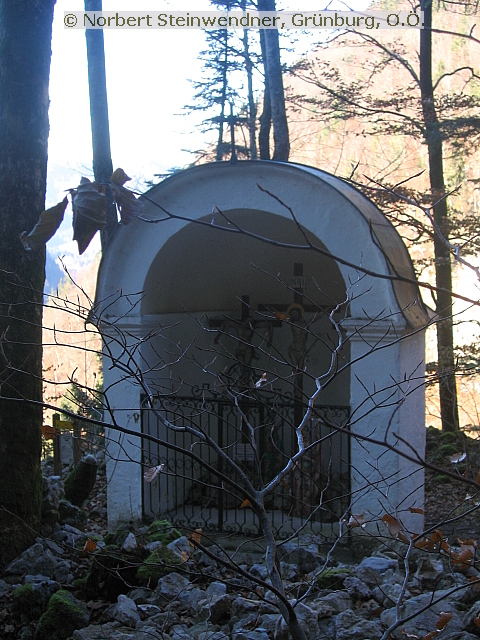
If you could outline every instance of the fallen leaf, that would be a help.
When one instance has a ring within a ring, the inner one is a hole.
[[[450,612],[441,612],[438,619],[436,623],[436,628],[439,630],[443,630],[450,621],[452,618],[453,614]]]
[[[151,483],[161,472],[165,467],[164,463],[161,464],[155,467],[147,469],[144,473],[144,481]]]
[[[420,508],[411,507],[407,509],[412,513],[424,515],[424,510],[421,508]]]
[[[83,549],[81,554],[86,555],[96,550],[97,546],[97,543],[89,538],[87,538]]]
[[[363,511],[362,513],[358,514],[353,514],[351,515],[349,521],[345,524],[349,528],[363,527],[365,524],[365,519]]]
[[[20,235],[20,239],[26,251],[34,250],[45,245],[48,240],[53,237],[63,220],[65,210],[68,204],[68,199],[66,196],[63,201],[46,210],[41,213],[38,221],[28,235],[24,232]]]
[[[70,191],[72,198],[73,220],[73,239],[78,242],[79,255],[83,254],[97,231],[103,229],[106,223],[106,199],[105,195],[99,192],[96,184],[82,176],[79,187]]]

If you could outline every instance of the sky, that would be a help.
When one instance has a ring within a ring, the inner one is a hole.
[[[196,113],[186,114],[184,106],[192,101],[193,89],[189,79],[198,79],[201,74],[201,65],[197,58],[205,43],[205,33],[200,30],[166,30],[131,31],[104,30],[111,145],[113,165],[124,169],[133,179],[128,185],[141,191],[146,190],[145,181],[174,167],[184,167],[194,159],[190,151],[204,147],[210,139],[197,128],[203,116]],[[82,175],[92,178],[92,157],[85,31],[63,28],[64,11],[83,11],[84,0],[57,0],[53,27],[50,87],[50,122],[47,207],[63,199],[65,190],[77,186]],[[65,264],[74,271],[93,259],[100,249],[98,233],[83,256],[79,256],[72,238],[70,206],[61,228],[47,246],[52,257],[64,256]],[[168,11],[211,10],[209,0],[103,0],[104,11]],[[277,9],[318,11],[326,5],[312,0],[277,0]],[[283,56],[297,57],[307,50],[313,37],[320,38],[321,31],[307,33],[295,32],[297,39],[294,52],[284,52]],[[365,0],[355,0],[353,8],[364,9],[369,3]],[[337,7],[346,10],[346,5],[337,2]]]

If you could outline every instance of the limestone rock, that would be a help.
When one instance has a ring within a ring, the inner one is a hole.
[[[375,586],[384,581],[382,578],[389,570],[394,571],[398,571],[398,561],[394,559],[371,556],[363,559],[356,571],[356,576],[370,586]]]
[[[158,584],[155,591],[168,600],[172,600],[178,596],[180,592],[188,586],[189,582],[188,578],[175,572],[173,572],[159,579]]]
[[[75,630],[87,626],[89,621],[89,614],[85,607],[68,592],[63,590],[60,590],[55,593],[51,597],[46,611],[40,619],[35,632],[35,640],[65,640],[70,637]]]
[[[137,607],[134,601],[129,598],[125,595],[121,594],[118,597],[113,613],[113,618],[124,625],[135,628],[136,624],[140,621],[140,615],[137,610]]]
[[[348,610],[339,614],[335,619],[336,633],[336,640],[365,640],[366,637],[370,640],[380,640],[383,634],[383,628],[380,620],[367,620],[357,613],[352,610]]]

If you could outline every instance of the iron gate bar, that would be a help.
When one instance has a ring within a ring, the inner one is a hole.
[[[350,495],[350,439],[348,434],[335,432],[335,424],[343,428],[348,427],[350,410],[348,406],[326,405],[315,408],[306,431],[307,453],[284,484],[270,496],[268,510],[273,526],[279,528],[280,537],[286,537],[293,528],[309,524],[314,528],[334,527],[340,516],[348,510]],[[296,403],[291,400],[280,401],[272,394],[265,394],[264,400],[260,395],[243,403],[242,411],[251,423],[257,437],[258,463],[252,457],[255,451],[242,438],[243,419],[234,402],[220,395],[205,396],[204,389],[201,396],[159,396],[154,398],[155,409],[162,411],[171,422],[187,421],[209,433],[223,450],[227,450],[251,477],[253,483],[283,467],[295,448],[293,422]],[[149,466],[165,462],[166,470],[151,484],[143,482],[143,510],[146,517],[167,516],[175,525],[189,529],[200,527],[219,532],[230,531],[256,535],[259,527],[253,512],[239,508],[241,500],[233,491],[224,487],[221,477],[208,474],[186,455],[144,439],[141,444],[145,462]],[[142,398],[142,431],[185,449],[198,442],[188,434],[169,431],[146,404],[146,398]],[[224,466],[224,461],[209,448],[205,453],[205,461],[218,469],[219,473],[230,472]],[[323,456],[330,449],[328,465],[324,467]],[[321,496],[325,493],[325,500],[317,503]],[[310,436],[313,442],[307,443]]]

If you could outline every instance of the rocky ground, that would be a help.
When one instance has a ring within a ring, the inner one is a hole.
[[[45,467],[44,531],[32,547],[11,563],[0,580],[0,638],[27,640],[155,640],[287,640],[289,634],[277,608],[274,593],[252,581],[252,576],[269,582],[263,555],[254,541],[242,546],[234,555],[239,571],[223,566],[218,549],[202,536],[201,541],[218,559],[195,549],[192,537],[185,537],[164,521],[107,532],[104,463],[98,455],[97,479],[90,498],[79,508],[63,499],[65,479],[55,478],[50,467]],[[475,581],[479,575],[475,567],[476,545],[472,540],[479,528],[476,513],[468,514],[454,523],[448,521],[474,506],[476,496],[468,497],[466,489],[447,480],[441,472],[434,472],[427,481],[426,521],[442,531],[443,537],[436,534],[411,551],[408,582],[399,612],[405,621],[395,628],[396,604],[405,582],[405,544],[392,538],[358,562],[336,553],[327,561],[324,548],[314,536],[302,535],[298,540],[286,543],[281,550],[281,567],[289,599],[296,604],[296,611],[308,640],[378,640],[391,628],[390,638],[432,638],[437,631],[441,640],[472,640],[480,635],[480,592]],[[428,436],[428,460],[444,469],[458,468],[458,473],[477,474],[477,442],[458,442],[430,430]],[[462,449],[469,449],[466,461],[452,464],[450,457]],[[410,620],[409,616],[425,608],[424,612]],[[455,536],[462,532],[463,547]]]

